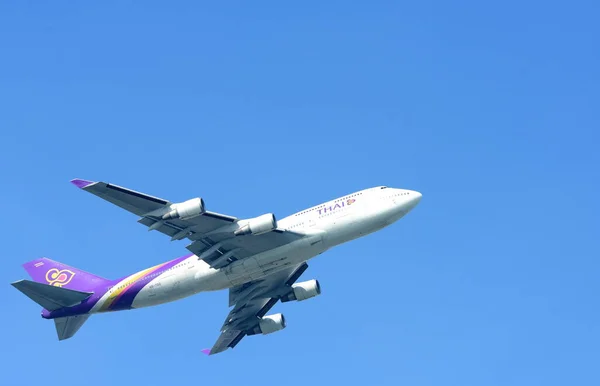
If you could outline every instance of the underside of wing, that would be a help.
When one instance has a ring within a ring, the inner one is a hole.
[[[238,220],[234,217],[220,214],[204,210],[203,200],[199,198],[193,199],[179,204],[175,204],[170,201],[106,182],[96,182],[77,179],[70,181],[75,185],[84,190],[118,206],[142,218],[138,221],[154,230],[164,233],[172,237],[186,228],[190,230],[177,239],[188,237],[192,233],[207,233]],[[176,211],[174,216],[168,216],[176,205],[182,205],[183,207],[182,215]]]
[[[262,279],[231,288],[229,298],[230,306],[235,305],[227,317],[221,329],[221,334],[212,348],[206,351],[207,354],[213,355],[234,347],[247,335],[268,334],[285,328],[285,318],[280,314],[266,316],[270,309],[279,301],[297,300],[294,294],[296,290],[292,286],[309,266],[305,262],[294,267],[280,271]],[[317,284],[307,298],[315,296],[321,292],[317,281],[312,281]]]
[[[154,230],[167,235],[173,240],[189,239],[191,243],[185,247],[214,268],[221,268],[237,260],[281,246],[303,237],[302,234],[277,229],[277,225],[274,215],[268,214],[252,219],[240,220],[235,217],[205,210],[203,199],[199,197],[178,203],[105,182],[98,182],[77,179],[70,181],[78,187],[118,206],[140,217],[138,222],[148,227],[149,230]]]

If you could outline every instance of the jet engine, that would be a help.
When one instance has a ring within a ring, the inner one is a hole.
[[[268,213],[245,221],[245,223],[238,229],[233,233],[237,236],[248,235],[258,235],[266,233],[271,231],[277,228],[277,222],[275,217],[273,213]]]
[[[277,313],[279,314],[268,315],[261,318],[258,325],[252,330],[248,332],[248,335],[262,334],[265,335],[284,329],[286,326],[285,318],[281,313]]]
[[[292,285],[292,290],[287,294],[281,298],[281,302],[286,302],[294,300],[300,301],[308,299],[316,296],[321,294],[321,289],[320,285],[318,281],[313,279],[308,281],[297,283]]]
[[[171,211],[162,216],[162,220],[179,219],[186,220],[200,215],[204,213],[205,209],[204,202],[202,198],[196,198],[188,200],[182,203],[178,203],[173,205]]]

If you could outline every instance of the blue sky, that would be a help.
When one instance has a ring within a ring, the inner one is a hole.
[[[451,385],[596,385],[600,383],[599,238],[599,100],[598,5],[591,1],[507,1],[496,4],[476,1],[363,2],[227,3],[101,2],[17,2],[0,4],[0,154],[3,212],[2,328],[3,383],[10,385],[60,385],[84,378],[87,385],[168,384],[244,384]],[[108,181],[175,201],[202,196],[211,210],[246,218],[272,211],[279,217],[356,190],[381,184],[418,190],[425,195],[419,206],[404,219],[383,231],[334,249],[312,261],[303,279],[319,278],[324,295],[309,301],[275,306],[286,315],[289,328],[274,335],[247,338],[234,351],[206,358],[199,351],[212,345],[227,311],[227,291],[200,295],[159,307],[92,317],[73,339],[58,343],[52,323],[39,318],[39,308],[8,284],[27,275],[19,264],[43,255],[112,279],[187,253],[184,242],[174,242],[137,224],[136,217],[68,184],[73,177]]]

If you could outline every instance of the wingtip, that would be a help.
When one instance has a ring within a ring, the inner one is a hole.
[[[95,183],[96,182],[80,179],[74,179],[70,181],[73,185],[77,186],[77,187],[82,189],[90,185]]]
[[[205,349],[201,350],[202,353],[206,355],[210,355],[210,351],[212,350],[209,349]]]

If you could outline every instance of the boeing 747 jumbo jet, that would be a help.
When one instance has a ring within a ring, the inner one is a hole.
[[[294,214],[278,221],[272,212],[246,220],[205,210],[203,198],[194,198],[184,202],[176,203],[108,183],[73,179],[72,183],[79,188],[98,196],[140,217],[138,222],[175,240],[188,239],[192,242],[186,247],[191,253],[116,280],[109,280],[46,258],[40,258],[24,264],[25,269],[34,281],[20,280],[11,284],[43,307],[42,317],[54,320],[59,340],[71,338],[92,314],[146,307],[173,301],[205,291],[229,289],[229,307],[233,307],[226,318],[214,347],[202,351],[210,355],[235,347],[246,335],[269,334],[286,328],[286,320],[282,314],[266,314],[277,302],[300,301],[314,297],[322,293],[318,280],[296,282],[308,267],[307,261],[333,247],[384,228],[403,217],[419,203],[421,196],[419,192],[380,186],[356,192]]]

